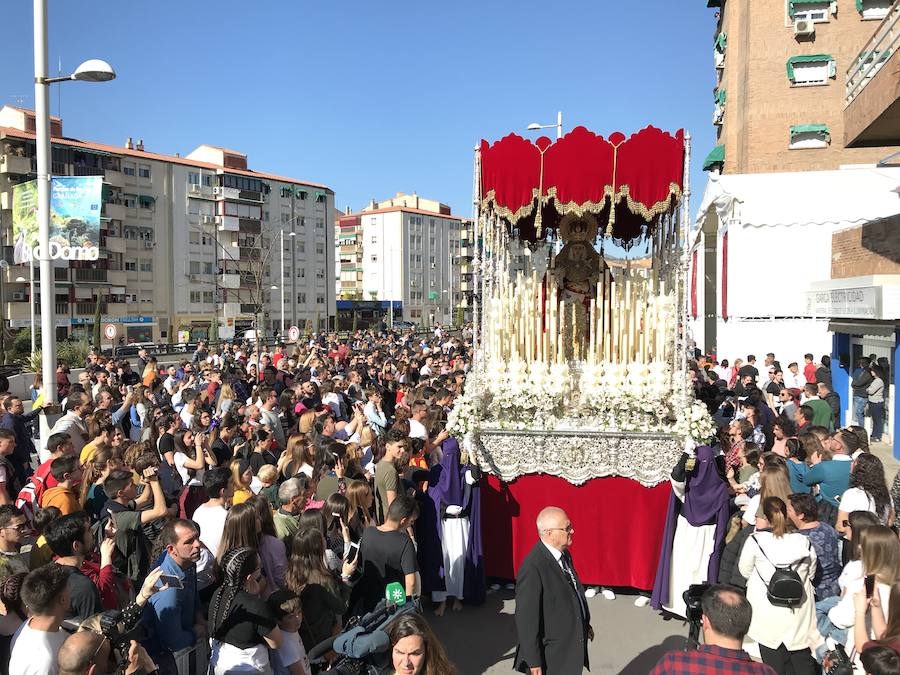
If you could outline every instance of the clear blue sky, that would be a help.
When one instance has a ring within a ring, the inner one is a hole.
[[[105,58],[115,67],[119,78],[107,84],[65,83],[61,93],[65,135],[119,145],[128,137],[143,138],[147,150],[185,154],[204,142],[247,152],[251,168],[327,184],[335,191],[337,208],[361,208],[372,198],[384,199],[402,190],[447,202],[459,216],[471,213],[472,149],[481,137],[494,140],[514,130],[523,134],[528,122],[554,123],[557,109],[563,111],[565,129],[582,124],[603,135],[619,130],[627,134],[650,124],[669,130],[685,127],[694,137],[692,212],[696,210],[706,179],[699,166],[714,143],[712,39],[715,13],[702,0],[590,1],[369,1],[296,2],[50,0],[50,63],[54,75],[59,58],[67,74],[85,58]],[[0,103],[12,103],[21,94],[27,107],[33,107],[32,4],[22,0],[2,5],[6,60],[0,72]],[[57,114],[57,94],[54,90],[51,109]]]

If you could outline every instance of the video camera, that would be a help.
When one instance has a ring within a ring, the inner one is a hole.
[[[702,597],[706,591],[710,586],[710,584],[693,584],[685,591],[682,596],[686,606],[686,617],[690,625],[688,640],[685,647],[685,651],[695,649],[699,647],[699,640],[701,627],[702,611],[701,603]]]
[[[310,662],[320,662],[328,652],[333,651],[340,655],[325,672],[337,675],[379,675],[389,664],[390,640],[384,628],[400,615],[413,612],[422,612],[417,598],[408,603],[403,587],[395,582],[387,585],[385,592],[385,599],[380,601],[372,611],[356,619],[351,619],[345,631],[316,645],[308,654]]]

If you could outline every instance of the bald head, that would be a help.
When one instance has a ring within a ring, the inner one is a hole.
[[[92,665],[97,665],[97,672],[104,673],[109,654],[107,645],[101,645],[106,640],[102,636],[92,631],[79,631],[69,636],[60,648],[58,654],[59,675],[82,675],[89,672]]]
[[[563,509],[553,506],[542,509],[537,518],[537,527],[540,539],[547,545],[559,551],[566,551],[572,545],[574,530],[569,518]]]

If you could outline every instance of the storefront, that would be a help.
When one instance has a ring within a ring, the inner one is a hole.
[[[897,365],[900,361],[900,275],[888,274],[827,280],[813,283],[807,293],[807,306],[810,314],[829,319],[828,327],[832,334],[832,380],[834,389],[841,397],[842,425],[853,424],[850,382],[859,358],[873,356],[886,372],[885,419],[884,440],[892,444],[894,457],[900,458],[900,427],[897,423],[900,413],[896,392],[900,390]],[[871,432],[871,420],[866,418],[866,426]]]
[[[157,318],[150,316],[125,316],[121,317],[101,316],[101,325],[112,324],[117,325],[117,335],[116,342],[127,344],[160,342]],[[70,338],[92,340],[94,333],[94,317],[72,317]],[[109,341],[102,338],[104,344]]]

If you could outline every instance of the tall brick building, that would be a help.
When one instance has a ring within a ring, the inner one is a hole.
[[[772,351],[784,366],[808,353],[831,356],[835,388],[846,411],[850,409],[849,377],[858,356],[872,354],[887,359],[894,377],[900,307],[900,60],[900,0],[707,0],[717,13],[711,46],[716,79],[711,102],[718,143],[702,160],[709,177],[691,239],[691,326],[697,349],[729,360]],[[888,437],[900,408],[889,411]]]

